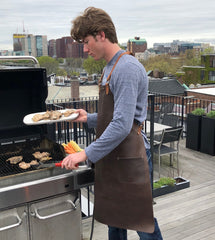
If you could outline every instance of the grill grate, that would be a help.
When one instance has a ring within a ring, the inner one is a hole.
[[[58,144],[46,139],[46,143],[45,146],[41,146],[45,144],[41,144],[41,140],[25,141],[27,142],[9,144],[0,146],[0,177],[1,177],[23,173],[33,171],[39,171],[36,166],[32,166],[29,168],[25,170],[20,168],[18,164],[9,164],[11,163],[6,161],[6,160],[11,157],[18,156],[23,156],[23,161],[27,163],[32,162],[30,161],[35,160],[34,156],[32,154],[37,151],[44,152],[49,152],[51,155],[52,159],[47,161],[47,163],[59,162],[60,161],[64,158],[65,154],[65,153],[61,145]]]

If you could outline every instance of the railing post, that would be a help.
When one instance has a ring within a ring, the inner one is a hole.
[[[151,110],[150,119],[150,145],[151,155],[152,169],[151,176],[152,188],[152,192],[153,190],[154,175],[153,172],[154,172],[153,159],[154,153],[153,155],[154,149],[154,113],[155,99],[155,95],[153,94],[151,94],[149,95],[151,100],[150,103],[151,101],[151,107],[150,105]]]

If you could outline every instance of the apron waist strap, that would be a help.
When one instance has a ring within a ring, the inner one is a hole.
[[[142,123],[135,119],[134,120],[134,124],[138,127],[137,130],[138,136],[141,132],[141,131],[144,127],[144,122],[142,122]]]

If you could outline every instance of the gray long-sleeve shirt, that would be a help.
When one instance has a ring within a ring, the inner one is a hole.
[[[89,160],[94,163],[96,162],[108,154],[124,140],[130,132],[135,119],[142,123],[146,119],[147,109],[148,85],[148,81],[147,77],[146,72],[142,64],[136,59],[132,56],[126,54],[121,57],[114,70],[111,76],[110,85],[110,89],[113,94],[114,98],[114,106],[113,119],[100,137],[94,142],[85,148],[86,154]],[[124,50],[120,50],[112,59],[106,66],[103,78],[102,85],[104,85],[109,74],[112,68],[118,57]],[[97,121],[97,113],[89,114],[88,112],[87,121],[89,128],[96,127]],[[142,133],[146,148],[150,148],[149,144],[145,135],[142,130]]]

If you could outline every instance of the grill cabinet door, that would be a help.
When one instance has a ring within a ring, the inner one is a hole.
[[[31,240],[57,240],[61,239],[68,240],[81,240],[81,219],[80,200],[80,196],[79,191],[72,192],[74,193],[64,195],[33,203],[30,206],[30,229]]]
[[[0,216],[0,239],[5,240],[29,240],[28,220],[27,213],[27,207],[23,206],[21,207],[15,208],[3,211],[1,211]]]

